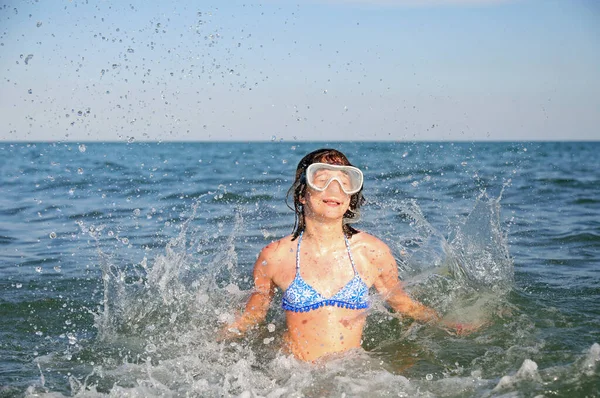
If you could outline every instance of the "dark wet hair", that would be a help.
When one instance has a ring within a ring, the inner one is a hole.
[[[295,240],[305,228],[304,211],[300,198],[304,196],[306,191],[306,170],[310,164],[317,163],[325,163],[339,165],[353,166],[342,152],[334,149],[324,148],[313,151],[302,158],[297,166],[295,180],[293,184],[287,192],[286,199],[286,205],[295,212],[295,222],[292,240]],[[348,224],[359,221],[360,215],[360,206],[364,204],[365,200],[362,194],[363,187],[360,191],[351,195],[349,208],[343,216],[343,230],[345,235],[349,238],[360,231]],[[288,200],[291,195],[293,198],[293,207],[289,204]]]

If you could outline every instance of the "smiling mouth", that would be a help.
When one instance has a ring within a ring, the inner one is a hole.
[[[326,204],[331,205],[341,205],[342,202],[335,199],[325,199],[322,201]]]

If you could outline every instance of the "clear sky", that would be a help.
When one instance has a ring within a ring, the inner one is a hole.
[[[594,140],[600,139],[600,2],[594,0],[337,0],[241,2],[237,1],[95,1],[35,0],[0,2],[0,139],[5,141],[190,140]]]

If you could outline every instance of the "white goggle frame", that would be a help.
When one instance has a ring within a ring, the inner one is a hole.
[[[306,170],[306,181],[309,187],[320,192],[325,191],[332,181],[337,181],[344,192],[349,195],[355,194],[360,191],[363,185],[363,174],[361,170],[353,166],[335,165],[324,163],[311,163]],[[348,178],[349,186],[345,187],[344,182],[339,177],[335,175],[330,178],[323,184],[316,185],[314,180],[315,176],[318,172],[324,170],[344,173]]]

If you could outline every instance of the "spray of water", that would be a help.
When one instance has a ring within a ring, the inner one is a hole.
[[[506,233],[502,228],[500,218],[500,196],[490,199],[484,191],[477,199],[471,212],[458,224],[452,227],[452,233],[447,237],[429,223],[415,200],[410,200],[386,205],[389,211],[399,215],[402,221],[409,224],[410,232],[403,236],[396,237],[390,244],[398,255],[399,272],[406,288],[415,298],[433,307],[451,321],[483,325],[506,304],[505,298],[513,286],[513,263],[509,254]]]
[[[101,249],[101,236],[82,224],[82,229],[98,240],[103,280],[103,302],[95,313],[96,341],[80,355],[91,365],[83,377],[70,376],[71,394],[78,397],[239,396],[243,397],[334,396],[437,396],[492,395],[522,388],[523,383],[540,383],[549,376],[539,371],[535,362],[525,361],[518,373],[499,380],[482,376],[488,359],[499,358],[491,351],[469,352],[466,346],[493,339],[483,329],[474,340],[461,340],[422,325],[412,324],[390,317],[382,302],[376,300],[365,333],[365,350],[356,350],[318,364],[303,363],[280,351],[283,322],[281,310],[272,308],[265,323],[240,340],[221,342],[216,337],[226,321],[231,320],[251,292],[240,289],[244,276],[240,272],[236,243],[244,229],[244,210],[237,208],[231,222],[194,226],[200,204],[196,204],[190,217],[181,224],[180,233],[167,244],[164,253],[151,260],[145,258],[135,265],[121,266]],[[469,321],[491,320],[499,307],[507,304],[502,297],[510,292],[513,278],[512,264],[499,220],[500,198],[492,199],[482,194],[465,220],[446,238],[427,221],[415,201],[404,202],[391,208],[410,224],[411,233],[393,240],[394,250],[401,253],[398,259],[400,273],[410,294],[434,307],[447,316]],[[596,370],[598,347],[594,347],[578,366],[592,375]],[[63,396],[45,391],[43,385],[28,389],[29,396]],[[471,363],[457,363],[456,351],[471,355]],[[216,237],[226,237],[219,244]]]

